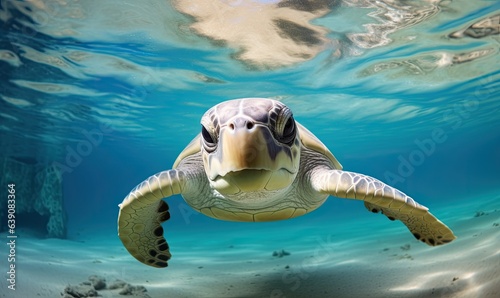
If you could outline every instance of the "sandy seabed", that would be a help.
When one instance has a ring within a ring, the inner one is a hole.
[[[167,269],[151,268],[138,262],[127,253],[117,238],[116,234],[99,236],[83,235],[81,241],[36,238],[20,235],[16,241],[16,263],[15,291],[8,289],[8,244],[0,251],[2,268],[5,272],[1,282],[0,297],[63,297],[67,285],[76,286],[87,280],[89,276],[96,275],[106,280],[106,287],[97,291],[101,297],[127,297],[120,294],[122,288],[110,289],[117,279],[123,281],[132,287],[143,286],[148,292],[131,292],[139,297],[376,297],[500,297],[500,200],[498,196],[488,202],[477,200],[448,208],[433,210],[436,215],[450,226],[458,237],[454,242],[440,247],[430,247],[415,240],[402,224],[394,224],[387,220],[375,220],[372,216],[328,223],[296,227],[291,226],[289,230],[254,229],[217,231],[182,231],[167,237],[173,256]],[[291,254],[273,257],[273,251],[283,249]],[[3,233],[0,237],[7,240],[7,234]]]

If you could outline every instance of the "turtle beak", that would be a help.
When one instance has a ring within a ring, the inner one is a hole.
[[[266,127],[258,126],[254,126],[250,129],[236,129],[229,127],[223,130],[220,139],[220,143],[222,156],[222,164],[224,165],[218,175],[224,176],[229,172],[237,172],[246,169],[260,169],[271,170],[275,169],[276,165],[274,158],[268,154],[269,148],[276,146],[272,137]]]
[[[257,124],[244,118],[238,118],[220,129],[218,149],[207,157],[209,165],[207,174],[218,190],[225,194],[243,191],[269,190],[280,189],[290,185],[295,177],[297,170],[297,165],[293,162],[291,150],[288,146],[277,143],[268,127],[262,124]]]

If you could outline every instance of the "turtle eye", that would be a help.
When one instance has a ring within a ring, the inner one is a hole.
[[[284,109],[280,115],[277,122],[277,139],[282,143],[286,144],[290,146],[292,145],[295,139],[296,134],[296,130],[295,121],[291,112],[289,109]]]
[[[212,135],[205,127],[205,126],[202,125],[202,132],[201,132],[203,139],[203,146],[207,152],[213,152],[216,148],[217,144]]]
[[[284,128],[283,135],[285,137],[293,137],[295,134],[295,128],[294,121],[293,117],[289,117],[287,121]]]

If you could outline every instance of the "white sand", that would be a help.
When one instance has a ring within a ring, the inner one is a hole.
[[[454,210],[444,208],[432,211],[452,228],[459,239],[445,246],[433,248],[416,241],[401,223],[391,222],[384,217],[370,214],[344,222],[338,220],[318,226],[305,226],[306,220],[266,224],[246,224],[225,222],[216,230],[194,228],[170,233],[169,241],[173,256],[167,269],[151,268],[136,261],[125,251],[113,230],[96,238],[89,234],[80,235],[83,242],[52,239],[43,240],[20,236],[17,241],[16,291],[9,291],[4,277],[1,283],[0,297],[59,297],[67,284],[77,285],[91,275],[102,275],[109,283],[117,279],[146,287],[151,297],[499,297],[500,289],[500,226],[500,203],[498,197],[478,206],[478,200]],[[289,251],[291,255],[279,258],[270,255],[279,248]],[[102,297],[121,297],[117,291],[104,290],[99,292]],[[1,251],[2,271],[6,267],[5,246]],[[477,210],[485,211],[487,215],[473,217]],[[4,240],[7,234],[1,234]]]

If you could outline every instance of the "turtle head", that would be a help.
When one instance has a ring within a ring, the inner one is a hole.
[[[298,129],[290,109],[280,102],[268,99],[253,99],[240,99],[223,102],[208,110],[201,119],[202,130],[201,135],[201,150],[206,174],[212,187],[223,195],[230,197],[243,193],[276,191],[288,188],[294,180],[298,172],[300,160],[300,142],[298,136]]]

